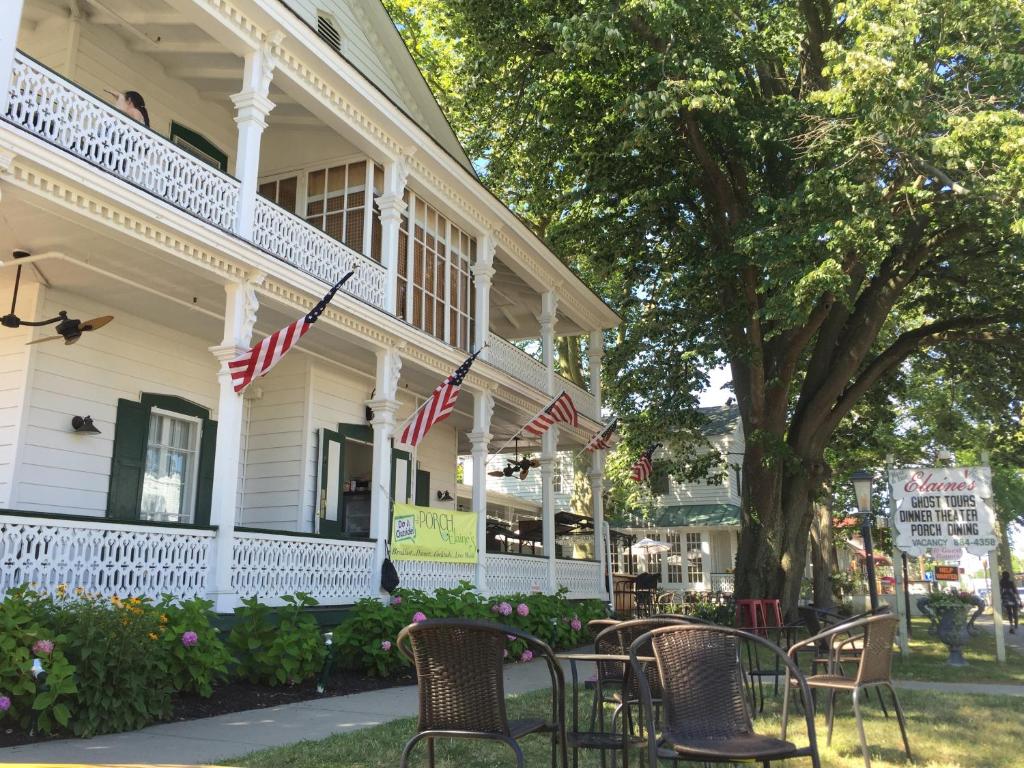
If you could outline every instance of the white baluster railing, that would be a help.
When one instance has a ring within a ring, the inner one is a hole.
[[[297,217],[261,197],[257,197],[253,233],[254,244],[306,272],[328,283],[333,283],[351,269],[356,272],[342,289],[378,308],[384,308],[387,270],[376,262],[358,253]]]
[[[95,165],[218,227],[229,229],[234,225],[239,191],[239,182],[204,163],[111,106],[103,102],[18,51],[14,58],[7,121]]]
[[[483,356],[486,361],[510,375],[544,393],[547,393],[547,370],[542,363],[510,342],[491,332],[488,336],[488,346]]]
[[[213,530],[129,524],[105,520],[89,521],[44,517],[2,515],[0,519],[0,595],[13,586],[33,584],[52,593],[62,584],[70,594],[79,587],[90,593],[106,596],[159,598],[165,592],[180,598],[205,597],[207,589],[207,572],[210,546],[214,535]]]
[[[465,581],[474,584],[476,576],[476,566],[472,563],[459,563],[398,560],[394,562],[399,576],[401,588],[416,589],[430,593],[439,588],[452,588],[458,586],[460,582]]]
[[[565,587],[568,591],[568,597],[576,599],[597,598],[601,596],[602,592],[600,565],[597,561],[581,560],[558,559],[555,565],[555,578],[557,587]]]
[[[485,560],[488,591],[494,595],[525,594],[547,591],[548,577],[548,562],[546,558],[503,554],[488,554]]]
[[[282,595],[304,592],[315,598],[319,603],[328,605],[349,604],[369,595],[376,584],[373,575],[374,542],[288,535],[269,532],[235,531],[231,580],[232,588],[241,597],[256,597],[263,603],[276,604]]]

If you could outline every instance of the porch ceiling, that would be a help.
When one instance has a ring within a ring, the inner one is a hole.
[[[540,335],[540,317],[543,292],[551,288],[534,282],[535,277],[522,274],[522,267],[508,267],[499,251],[494,258],[495,273],[492,280],[490,325],[493,332],[509,340],[537,339]],[[557,335],[564,336],[580,335],[589,332],[563,313],[558,312],[555,330]]]

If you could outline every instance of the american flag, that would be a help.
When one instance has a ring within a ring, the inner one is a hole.
[[[540,437],[556,422],[568,424],[572,426],[578,426],[578,412],[570,396],[564,391],[541,411],[524,429],[535,436]]]
[[[610,448],[612,437],[617,427],[617,419],[615,419],[602,430],[592,437],[585,447],[585,450],[592,452],[599,450]]]
[[[454,409],[463,380],[468,373],[472,364],[481,351],[472,354],[448,377],[436,388],[428,399],[413,414],[406,423],[400,438],[400,442],[415,447],[434,424],[448,417]]]
[[[310,328],[324,311],[339,289],[352,275],[354,271],[348,271],[306,315],[262,340],[244,353],[228,363],[235,392],[240,393],[256,378],[264,376],[270,371]]]
[[[636,483],[641,483],[647,480],[653,472],[652,454],[660,447],[660,444],[653,444],[641,454],[640,458],[631,466],[631,477]]]

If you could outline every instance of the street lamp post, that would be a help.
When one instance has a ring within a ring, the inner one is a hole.
[[[854,488],[859,515],[861,519],[861,533],[863,538],[867,570],[870,603],[872,612],[878,608],[878,599],[872,536],[873,517],[871,501],[871,492],[873,477],[871,471],[859,470],[852,474],[850,478]]]

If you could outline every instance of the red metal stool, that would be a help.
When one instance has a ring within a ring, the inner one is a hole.
[[[758,599],[738,599],[735,605],[735,626],[754,633],[763,633],[766,623],[763,601]]]
[[[781,601],[778,599],[761,599],[762,616],[765,618],[764,626],[777,628],[784,626],[781,611]]]

